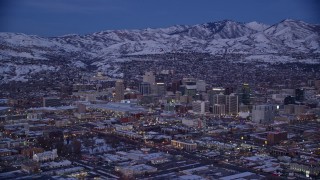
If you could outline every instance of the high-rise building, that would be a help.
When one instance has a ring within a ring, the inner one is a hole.
[[[252,111],[252,120],[257,123],[264,124],[269,124],[273,123],[275,114],[275,107],[272,105],[254,105]]]
[[[156,94],[159,95],[165,95],[166,93],[166,87],[165,83],[162,83],[158,82],[160,83],[156,83]]]
[[[213,107],[213,113],[214,115],[223,116],[225,115],[225,105],[223,104],[214,104]]]
[[[206,90],[206,82],[203,80],[197,80],[196,83],[196,88],[198,92],[205,92]]]
[[[230,115],[237,115],[239,110],[239,107],[238,96],[237,96],[234,94],[229,95],[225,95],[221,93],[219,94],[217,94],[213,96],[212,95],[211,104],[216,105],[225,105],[225,112],[223,113]]]
[[[212,89],[208,91],[208,98],[211,106],[213,106],[215,104],[214,99],[215,97],[214,96],[218,94],[223,94],[224,90],[223,88],[212,88]]]
[[[182,85],[180,85],[179,91],[182,92],[183,95],[192,96],[192,97],[196,95],[197,90],[196,79],[194,78],[183,78],[182,81]]]
[[[296,89],[295,91],[295,95],[296,101],[300,101],[300,102],[304,101],[304,89]]]
[[[150,85],[150,94],[155,94],[159,93],[156,91],[158,91],[156,83],[156,78],[154,74],[152,73],[154,72],[148,71],[150,72],[145,72],[145,73],[142,78],[144,79],[141,81],[149,83]]]
[[[238,108],[239,110],[238,104],[239,106],[238,100],[238,96],[237,96],[233,94],[229,94],[231,95],[227,95],[226,98],[226,114],[233,115],[237,115],[238,113]]]
[[[213,104],[226,104],[226,96],[221,93],[221,94],[214,95],[213,98]]]
[[[139,92],[143,95],[147,95],[151,94],[151,87],[150,83],[146,82],[141,82],[139,85]]]
[[[207,101],[195,101],[193,102],[192,103],[192,108],[194,109],[192,109],[194,113],[205,114],[207,112],[209,112],[209,102]]]
[[[149,84],[151,85],[155,85],[155,81],[156,83],[155,78],[155,77],[153,73],[154,72],[146,72],[144,76],[143,74],[143,82],[151,83]]]
[[[181,81],[177,80],[175,81],[173,81],[171,85],[171,89],[173,93],[176,93],[176,91],[179,91],[179,88],[181,84]]]
[[[117,80],[115,86],[115,101],[118,102],[119,102],[124,99],[124,87],[123,80]]]
[[[245,105],[250,105],[251,101],[250,99],[251,97],[251,90],[249,84],[245,83],[242,86],[240,91],[239,94],[241,98],[241,103],[243,103]]]

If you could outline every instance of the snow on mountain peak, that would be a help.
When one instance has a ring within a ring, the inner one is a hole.
[[[191,51],[209,53],[225,53],[227,48],[229,53],[256,53],[258,48],[260,52],[268,53],[283,52],[317,52],[319,50],[313,41],[317,42],[319,39],[319,25],[314,25],[299,21],[288,19],[271,26],[257,22],[241,23],[229,20],[193,25],[177,25],[165,28],[150,28],[139,30],[110,30],[84,35],[71,34],[59,37],[47,38],[15,33],[0,33],[0,41],[3,47],[0,51],[7,59],[16,52],[16,58],[20,54],[26,57],[26,52],[28,58],[33,57],[47,59],[47,56],[52,57],[59,55],[63,53],[67,55],[73,54],[72,59],[75,58],[107,58],[111,56],[118,56],[134,54],[162,53],[175,51],[179,49],[183,51]],[[313,37],[314,41],[306,37]]]
[[[256,31],[260,31],[259,32],[264,30],[268,28],[270,26],[262,23],[259,23],[255,21],[252,22],[246,23],[246,25],[247,27]]]
[[[101,70],[105,69],[109,63],[117,62],[125,56],[138,55],[161,54],[172,52],[186,52],[209,53],[215,55],[219,55],[234,54],[237,58],[240,53],[244,61],[249,61],[252,59],[266,59],[270,61],[277,61],[286,55],[288,61],[295,60],[289,55],[294,53],[309,54],[315,54],[320,53],[320,25],[309,24],[302,21],[288,19],[270,26],[257,22],[241,23],[227,20],[194,25],[177,25],[165,28],[150,28],[139,30],[108,30],[86,35],[69,34],[64,36],[48,38],[18,33],[0,33],[0,61],[5,62],[0,64],[0,79],[4,77],[3,81],[20,80],[25,80],[24,77],[35,72],[35,67],[41,67],[45,64],[55,64],[55,66],[48,65],[47,70],[56,71],[62,63],[68,64],[73,67],[82,68],[94,66]],[[30,69],[24,74],[14,70],[19,69]],[[276,58],[270,59],[270,54]]]

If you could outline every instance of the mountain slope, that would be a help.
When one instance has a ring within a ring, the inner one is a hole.
[[[194,25],[178,25],[166,28],[135,30],[109,30],[86,35],[67,35],[59,37],[49,37],[51,38],[27,35],[19,33],[0,33],[0,73],[3,74],[0,78],[5,81],[20,79],[23,73],[28,75],[29,71],[18,72],[16,69],[21,69],[20,66],[33,65],[28,68],[32,74],[35,70],[36,66],[41,69],[42,65],[48,65],[47,70],[53,71],[62,68],[51,62],[57,62],[70,66],[74,66],[80,68],[84,68],[91,65],[96,66],[100,69],[110,63],[118,60],[124,55],[162,54],[172,52],[190,52],[209,53],[213,55],[240,54],[250,58],[244,58],[246,62],[256,59],[264,59],[270,57],[262,55],[283,56],[291,56],[291,54],[316,54],[320,53],[320,49],[319,45],[320,39],[320,25],[309,24],[301,21],[287,19],[271,26],[256,22],[242,23],[227,20]],[[310,59],[318,62],[318,59]],[[287,59],[294,60],[294,58],[285,58]],[[277,60],[282,58],[274,58]]]

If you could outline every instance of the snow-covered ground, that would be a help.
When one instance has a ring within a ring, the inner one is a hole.
[[[69,66],[84,69],[91,65],[96,66],[98,70],[114,77],[121,77],[124,75],[118,72],[120,66],[110,65],[118,62],[131,60],[128,58],[123,58],[123,55],[135,55],[160,54],[176,52],[189,52],[208,53],[212,55],[239,54],[246,57],[237,60],[247,63],[254,61],[272,63],[300,62],[305,63],[320,63],[315,54],[320,53],[320,38],[319,33],[320,25],[309,24],[301,21],[288,19],[272,25],[267,25],[257,22],[242,23],[231,21],[223,21],[192,25],[178,25],[165,28],[134,30],[109,30],[86,35],[69,34],[64,36],[47,38],[34,35],[29,35],[18,33],[0,33],[0,78],[3,77],[1,81],[8,81],[12,80],[27,81],[27,75],[41,71],[56,71],[61,63],[65,63]],[[296,54],[309,55],[302,59],[294,59],[291,54]],[[58,62],[58,65],[48,65],[51,61]]]

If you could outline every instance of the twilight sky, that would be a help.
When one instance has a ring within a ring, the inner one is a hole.
[[[112,29],[136,29],[164,27],[179,24],[189,24],[187,25],[223,20],[227,19],[242,22],[256,21],[268,24],[273,24],[288,18],[302,20],[311,23],[320,24],[320,0],[0,0],[0,32],[18,32],[43,36],[58,36],[66,34],[85,34]]]

